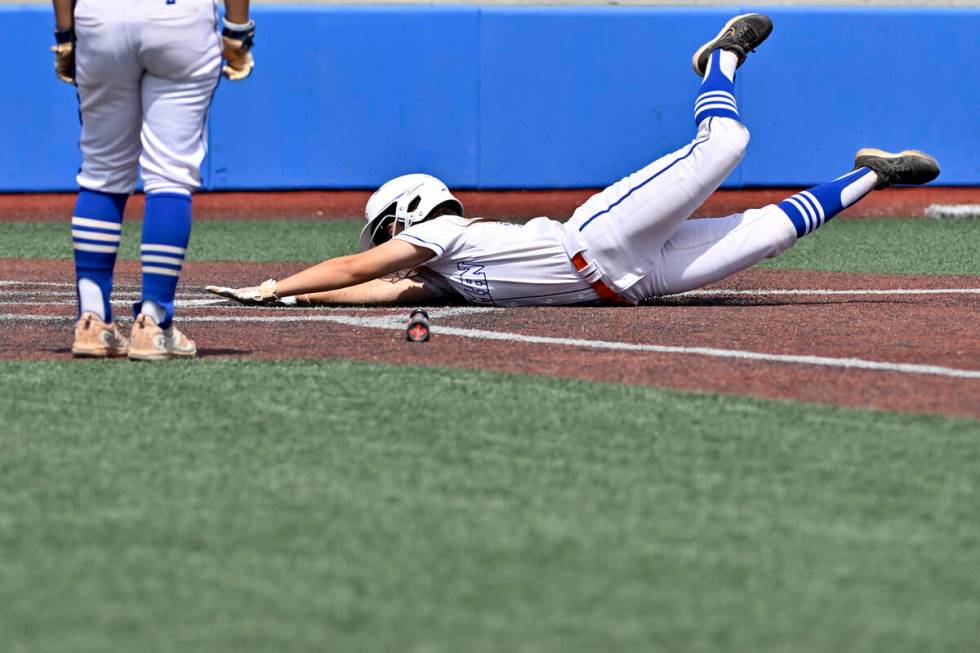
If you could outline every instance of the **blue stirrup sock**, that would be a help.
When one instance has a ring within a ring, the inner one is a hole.
[[[734,93],[734,82],[737,65],[737,57],[735,53],[723,50],[715,50],[710,54],[703,81],[700,87],[699,94],[695,102],[694,113],[695,125],[699,125],[706,119],[710,117],[723,117],[738,120],[739,116]]]
[[[101,192],[81,188],[77,197],[71,223],[71,231],[74,253],[78,302],[78,317],[84,312],[96,313],[104,322],[112,322],[110,297],[113,283],[113,271],[119,246],[123,216],[128,195]]]
[[[778,208],[782,210],[793,224],[797,233],[797,237],[801,237],[817,229],[847,207],[855,203],[873,190],[878,181],[876,173],[867,168],[859,168],[840,177],[831,182],[814,187],[796,194],[778,203]]]
[[[168,329],[173,321],[175,292],[191,231],[191,195],[163,192],[146,195],[146,199],[141,248],[142,282],[142,300],[133,305],[134,316],[142,312],[152,316],[161,328]]]

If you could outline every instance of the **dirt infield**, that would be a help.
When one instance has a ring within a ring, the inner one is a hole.
[[[203,193],[195,196],[195,220],[201,220],[347,219],[361,216],[370,193],[366,191],[299,191],[295,192]],[[461,191],[457,193],[470,215],[497,218],[524,218],[544,215],[561,219],[571,215],[575,209],[596,191],[592,189],[523,191]],[[926,207],[933,203],[954,204],[980,204],[980,188],[927,187],[917,188],[889,189],[871,194],[856,205],[843,212],[842,216],[861,217],[922,216]],[[36,194],[0,195],[0,221],[35,222],[67,220],[73,210],[74,194]],[[696,212],[695,216],[722,216],[780,201],[799,189],[766,189],[762,190],[722,190],[717,192]],[[142,215],[144,197],[138,193],[127,204],[126,217],[132,220]]]
[[[433,341],[421,344],[404,341],[405,309],[344,307],[308,309],[245,308],[204,294],[206,283],[244,284],[296,270],[296,264],[190,263],[186,269],[179,297],[179,312],[187,331],[198,340],[202,355],[255,359],[342,357],[379,362],[447,366],[552,375],[644,385],[904,411],[980,417],[980,277],[939,277],[752,270],[707,289],[634,308],[529,308],[433,307]],[[0,359],[67,359],[74,298],[71,262],[0,259],[0,283],[4,298],[0,306]],[[136,298],[137,263],[121,262],[116,297],[118,315],[126,315],[125,303]]]

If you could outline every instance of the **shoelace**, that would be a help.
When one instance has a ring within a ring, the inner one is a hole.
[[[733,39],[737,40],[741,39],[746,42],[750,42],[756,40],[758,36],[755,33],[751,26],[747,25],[743,25],[740,32],[735,28],[733,28]],[[748,52],[754,53],[756,48],[749,48]]]

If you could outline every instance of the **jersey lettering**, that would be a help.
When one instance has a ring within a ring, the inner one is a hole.
[[[464,261],[457,263],[457,268],[460,272],[452,277],[460,284],[468,300],[474,303],[491,305],[495,305],[486,276],[483,272],[485,266],[472,262]]]

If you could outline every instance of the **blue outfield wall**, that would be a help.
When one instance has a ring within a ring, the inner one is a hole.
[[[690,69],[690,54],[732,14],[747,8],[388,6],[259,6],[252,8],[258,25],[255,73],[246,83],[221,83],[211,114],[209,156],[204,169],[205,189],[369,188],[399,173],[430,171],[458,188],[601,187],[683,144],[693,136],[692,106],[699,82]],[[826,180],[848,170],[855,149],[870,145],[888,148],[918,147],[934,153],[943,165],[942,184],[980,185],[980,67],[973,62],[980,28],[980,9],[820,8],[781,7],[764,9],[775,18],[774,34],[740,71],[736,86],[743,118],[753,134],[747,157],[726,186],[802,185]],[[50,52],[52,18],[48,6],[0,6],[0,191],[72,190],[79,159],[77,103],[74,89],[54,79]]]

